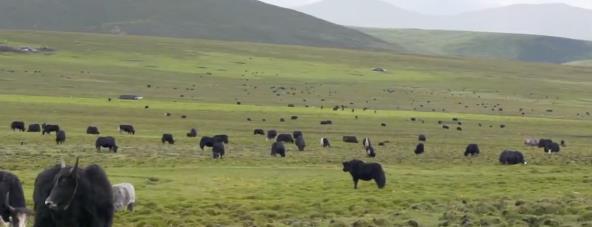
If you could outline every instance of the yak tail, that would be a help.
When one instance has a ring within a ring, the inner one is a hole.
[[[375,180],[378,187],[380,189],[384,188],[386,184],[386,179],[384,171],[381,169],[379,174],[378,175]]]

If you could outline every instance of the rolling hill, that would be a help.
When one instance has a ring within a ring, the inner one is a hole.
[[[103,1],[87,0],[74,1],[68,0],[0,0],[0,28],[9,29],[24,29],[125,34],[194,38],[240,41],[345,48],[382,49],[391,49],[389,45],[382,41],[357,31],[330,23],[295,11],[270,5],[254,0],[179,0],[168,1],[148,0],[107,0]]]
[[[408,51],[414,53],[433,55],[456,56],[490,58],[500,58],[534,62],[557,63],[563,63],[588,59],[592,59],[592,42],[562,38],[545,36],[496,33],[454,31],[407,29],[378,29],[360,28],[360,30],[381,39],[393,42],[404,47]]]
[[[407,28],[473,31],[544,35],[570,38],[575,39],[592,40],[592,10],[584,9],[563,4],[520,4],[453,15],[437,16],[420,14],[399,8],[387,2],[379,0],[325,0],[297,8],[296,10],[339,24],[350,26],[382,28]],[[353,18],[349,15],[357,15]]]

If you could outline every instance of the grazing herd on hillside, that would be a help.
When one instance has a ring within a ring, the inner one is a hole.
[[[111,185],[106,174],[100,166],[96,165],[81,167],[77,158],[74,166],[67,166],[63,161],[59,164],[45,170],[38,175],[35,181],[33,197],[34,205],[34,212],[25,207],[25,199],[20,181],[16,175],[5,171],[0,172],[0,214],[4,223],[9,226],[20,227],[26,226],[27,215],[35,215],[34,227],[75,226],[112,226],[113,217],[116,210],[133,210],[136,199],[134,186],[129,183]],[[384,188],[386,184],[385,172],[379,163],[367,163],[355,159],[343,163],[343,171],[351,174],[354,184],[354,188],[357,189],[359,180],[368,181],[374,180],[378,188]],[[299,151],[304,151],[306,147],[303,131],[294,131],[290,133],[280,133],[276,130],[264,130],[259,128],[253,130],[253,135],[264,136],[268,141],[273,141],[270,154],[274,156],[286,157],[286,144],[294,144]],[[10,125],[11,130],[25,132],[39,132],[43,135],[55,133],[56,142],[58,145],[66,142],[66,132],[56,124],[30,124],[27,128],[23,121],[13,121]],[[207,147],[211,148],[213,159],[223,158],[225,154],[225,144],[229,143],[229,135],[202,136],[199,142],[200,149]],[[117,154],[119,148],[115,138],[110,136],[100,136],[99,128],[95,126],[89,126],[85,132],[90,135],[98,135],[95,145],[98,152],[104,147]],[[543,148],[545,152],[553,153],[560,152],[561,148],[566,146],[565,140],[557,143],[549,139],[537,139],[529,138],[524,141],[525,145]],[[499,156],[499,163],[505,165],[528,164],[524,156],[520,151],[505,150]],[[369,158],[378,156],[370,138],[364,138],[362,142],[363,148]],[[419,142],[416,147],[415,154],[420,155],[425,153],[425,144],[428,139],[426,135],[421,134],[417,137]],[[468,157],[477,156],[481,153],[478,144],[470,144],[465,148],[464,156]],[[133,125],[126,124],[118,127],[120,133],[135,135],[136,131]],[[173,134],[165,133],[160,140],[164,144],[176,144]],[[345,143],[359,143],[357,136],[343,136],[341,140]],[[331,144],[328,138],[322,137],[319,144],[324,148],[330,148]],[[196,129],[190,129],[186,136],[194,139],[198,134]],[[454,117],[453,121],[459,126],[463,123]],[[320,124],[332,124],[332,120],[326,120]],[[379,142],[379,146],[383,146],[390,141]],[[439,125],[448,126],[440,120]],[[410,121],[419,121],[415,117]]]

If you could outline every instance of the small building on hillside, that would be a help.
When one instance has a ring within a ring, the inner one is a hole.
[[[132,95],[121,95],[120,94],[119,99],[126,100],[142,100],[143,98],[142,96]]]

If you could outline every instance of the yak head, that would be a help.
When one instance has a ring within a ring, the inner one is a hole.
[[[67,210],[76,196],[79,184],[79,169],[78,165],[79,161],[79,158],[77,158],[74,167],[68,168],[62,159],[61,165],[61,169],[56,175],[54,179],[54,184],[49,195],[45,201],[45,205],[49,208],[53,210]]]
[[[20,208],[21,207],[13,207],[10,203],[10,194],[11,193],[7,192],[4,203],[5,207],[8,208],[9,213],[8,220],[3,220],[3,218],[0,218],[0,223],[4,225],[2,226],[13,227],[26,227],[27,225],[27,217],[28,215],[32,215],[33,213],[32,211],[24,207]],[[9,222],[4,222],[4,221],[8,221]]]

